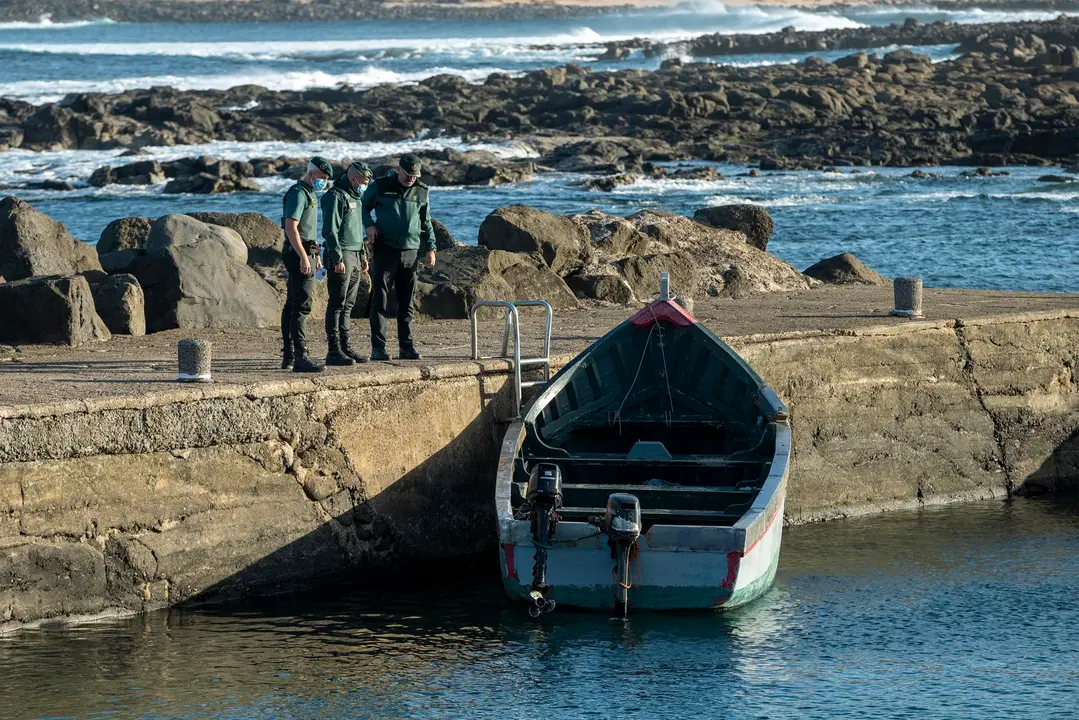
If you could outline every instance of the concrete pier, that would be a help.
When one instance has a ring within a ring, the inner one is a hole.
[[[74,619],[307,588],[383,566],[437,560],[493,547],[492,486],[502,417],[510,405],[504,361],[471,362],[467,322],[430,322],[417,326],[423,361],[378,363],[302,378],[278,369],[276,332],[205,332],[214,345],[214,383],[186,386],[175,384],[177,339],[172,333],[122,339],[88,350],[46,346],[0,348],[0,630],[46,620]],[[891,318],[892,288],[830,288],[737,300],[697,300],[694,314],[741,352],[791,406],[795,449],[786,521],[798,523],[884,510],[1074,486],[1079,470],[1079,296],[926,290],[926,320]],[[623,307],[593,307],[555,317],[553,352],[561,364],[631,313]],[[539,320],[523,313],[524,343],[538,342]],[[500,346],[501,323],[484,325],[485,347]]]

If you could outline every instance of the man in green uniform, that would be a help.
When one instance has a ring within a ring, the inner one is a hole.
[[[370,318],[372,350],[371,360],[389,360],[390,356],[386,350],[386,313],[391,285],[395,287],[397,302],[397,333],[401,359],[420,359],[420,354],[415,349],[411,333],[412,305],[420,252],[424,253],[428,267],[435,267],[435,240],[430,215],[428,186],[419,181],[421,162],[415,154],[409,153],[402,157],[394,173],[377,179],[369,185],[362,198],[362,214],[368,242],[372,247],[371,257],[372,297]]]
[[[314,289],[314,271],[321,266],[317,237],[318,207],[316,193],[325,189],[333,172],[331,164],[323,158],[317,156],[312,158],[303,177],[287,191],[284,197],[282,224],[285,236],[282,258],[288,274],[286,302],[282,314],[283,358],[282,369],[292,366],[293,372],[320,372],[323,368],[310,360],[307,346],[306,321],[311,309],[311,302]]]
[[[367,357],[356,352],[351,345],[349,336],[351,313],[355,304],[362,276],[368,271],[365,237],[359,204],[363,193],[372,178],[372,171],[366,164],[356,162],[349,165],[346,172],[322,198],[324,253],[324,263],[330,271],[327,276],[329,300],[325,319],[328,347],[326,364],[345,366],[367,361]]]

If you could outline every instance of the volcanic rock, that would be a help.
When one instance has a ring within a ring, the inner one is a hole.
[[[766,250],[768,242],[774,231],[774,223],[767,210],[760,206],[745,204],[737,204],[697,209],[694,214],[694,219],[714,227],[742,232],[752,246],[762,251]]]
[[[95,248],[75,239],[60,222],[38,212],[27,203],[14,197],[8,197],[0,201],[0,274],[9,281],[36,276],[79,274],[94,271],[103,272]]]
[[[253,266],[258,265],[271,266],[281,262],[281,253],[284,241],[284,235],[280,225],[264,215],[256,212],[235,213],[215,212],[195,212],[186,214],[204,223],[231,229],[238,233],[248,249],[247,263]]]
[[[73,346],[108,340],[110,336],[109,330],[96,312],[90,285],[84,276],[75,275],[63,277],[35,277],[0,284],[0,342],[15,344],[36,343],[62,344]]]
[[[486,217],[479,229],[478,245],[486,248],[517,253],[538,253],[554,272],[563,274],[580,264],[589,242],[588,231],[568,218],[556,215],[524,205],[513,205],[496,209]]]
[[[806,269],[803,274],[829,284],[858,284],[879,285],[888,283],[887,279],[871,269],[851,253],[843,253],[818,262]]]
[[[139,336],[145,335],[146,331],[144,296],[140,285],[134,275],[120,274],[111,276],[92,286],[92,293],[97,312],[112,334]]]
[[[150,218],[136,217],[126,217],[111,221],[102,232],[95,249],[100,255],[126,250],[142,250],[145,246],[150,233],[152,222]]]

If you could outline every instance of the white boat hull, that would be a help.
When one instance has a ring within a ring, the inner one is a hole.
[[[779,427],[777,459],[752,508],[732,527],[654,525],[639,538],[637,559],[631,563],[630,610],[695,610],[732,608],[750,602],[773,586],[781,547],[790,435],[789,426]],[[548,551],[547,582],[558,606],[613,612],[615,605],[614,561],[605,536],[585,522],[558,522],[553,547]],[[504,587],[511,598],[528,602],[535,551],[529,520],[516,520],[511,515],[510,490],[513,457],[523,432],[518,422],[507,433],[499,475],[498,493],[501,567]]]

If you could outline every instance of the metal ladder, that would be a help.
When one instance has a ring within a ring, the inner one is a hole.
[[[541,300],[531,300],[509,301],[494,300],[476,302],[471,306],[470,315],[472,350],[472,359],[476,361],[493,358],[498,356],[480,356],[479,345],[477,311],[484,307],[497,307],[505,309],[505,323],[501,358],[510,360],[512,364],[515,394],[515,419],[521,416],[522,401],[524,388],[545,385],[550,379],[550,352],[553,316],[553,310],[548,302]],[[545,331],[542,357],[522,357],[518,308],[526,306],[542,307],[545,312]],[[544,379],[540,381],[522,381],[522,368],[533,366],[543,367]],[[513,342],[512,355],[509,346],[511,338]]]

